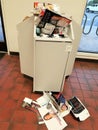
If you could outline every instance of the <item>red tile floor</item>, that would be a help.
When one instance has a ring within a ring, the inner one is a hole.
[[[41,94],[32,93],[32,79],[26,76],[25,76],[20,73],[19,56],[17,55],[7,55],[7,54],[2,58],[0,60],[0,130],[47,130],[46,126],[44,124],[42,125],[38,125],[37,121],[37,117],[35,113],[29,111],[23,108],[22,107],[22,102],[25,96],[33,99],[37,99]],[[88,119],[82,122],[80,122],[74,119],[71,114],[67,115],[64,119],[65,119],[68,125],[64,130],[97,130],[98,128],[98,62],[91,61],[76,60],[74,66],[72,74],[65,80],[63,93],[66,99],[68,99],[72,97],[73,96],[77,96],[82,101],[89,111],[91,115]]]

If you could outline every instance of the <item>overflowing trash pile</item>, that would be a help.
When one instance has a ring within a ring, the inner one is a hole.
[[[67,123],[64,119],[64,117],[71,113],[77,120],[82,121],[86,120],[90,115],[87,109],[84,105],[80,100],[79,98],[75,96],[68,100],[67,101],[62,93],[60,93],[56,96],[54,96],[54,94],[50,92],[43,92],[43,95],[37,99],[35,100],[31,99],[27,97],[24,98],[22,105],[23,108],[27,109],[32,112],[36,112],[36,114],[38,118],[38,124],[42,124],[44,123],[47,127],[48,130],[62,130],[69,125]],[[51,38],[56,37],[63,38],[67,37],[67,28],[70,24],[72,21],[72,17],[68,17],[59,13],[59,8],[55,5],[49,3],[35,2],[34,3],[34,12],[33,12],[35,16],[37,15],[36,20],[35,18],[36,28],[36,35],[39,37],[47,37]]]
[[[72,17],[70,16],[62,15],[59,10],[59,9],[60,8],[55,5],[48,3],[34,2],[34,15],[37,15],[36,20],[36,34],[39,36],[46,36],[46,35],[50,37],[54,37],[58,36],[63,38],[66,37],[67,33],[66,31],[65,31],[67,27],[71,22],[72,21]],[[64,33],[66,32],[66,34]]]
[[[90,115],[88,111],[81,101],[80,102],[79,98],[75,97],[75,96],[70,99],[67,101],[61,92],[60,94],[59,92],[58,96],[54,96],[51,92],[47,93],[49,92],[43,92],[43,95],[36,100],[36,101],[32,99],[25,97],[22,104],[22,107],[29,110],[33,112],[36,111],[36,115],[38,116],[38,124],[42,124],[45,123],[46,127],[47,125],[48,130],[52,130],[56,129],[58,130],[62,130],[66,127],[68,126],[68,125],[64,119],[62,118],[66,116],[71,112],[74,116],[74,117],[80,121],[83,121],[87,119]]]

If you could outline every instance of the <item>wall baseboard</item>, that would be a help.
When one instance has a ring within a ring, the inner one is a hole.
[[[95,59],[93,60],[98,60],[98,53],[87,53],[81,52],[77,52],[76,58],[87,59],[93,59],[91,60]]]
[[[9,52],[10,55],[19,55],[19,52]]]

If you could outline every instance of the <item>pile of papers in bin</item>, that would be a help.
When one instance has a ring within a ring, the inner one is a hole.
[[[51,37],[55,36],[53,35],[58,35],[63,38],[64,37],[65,37],[64,31],[65,33],[65,28],[71,23],[72,19],[70,16],[63,15],[60,13],[59,12],[58,7],[55,5],[49,3],[35,2],[34,3],[34,14],[38,14],[38,16],[36,20],[36,33],[38,36],[42,36],[43,34],[45,35],[49,35]]]

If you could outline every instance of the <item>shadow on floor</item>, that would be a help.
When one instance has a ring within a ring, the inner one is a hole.
[[[0,59],[2,59],[4,57],[5,53],[0,53]]]

